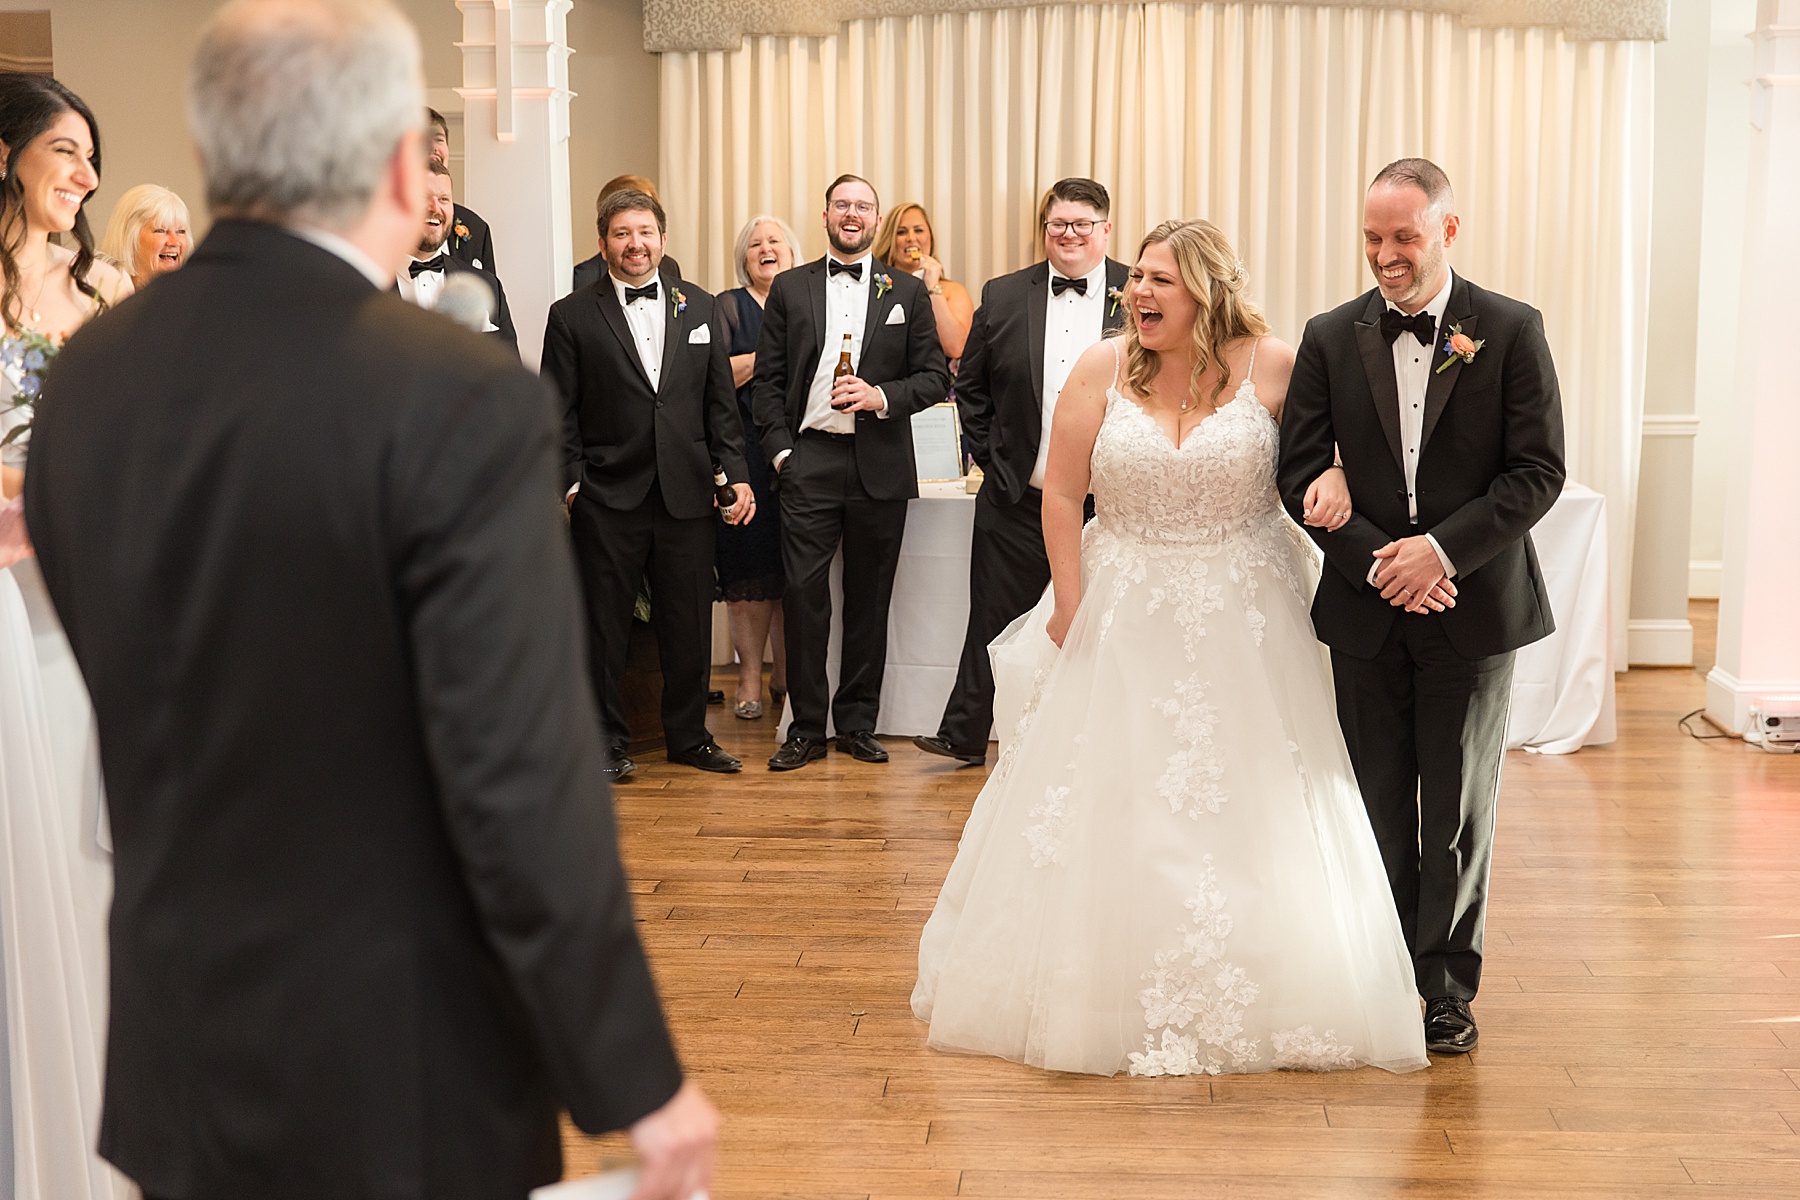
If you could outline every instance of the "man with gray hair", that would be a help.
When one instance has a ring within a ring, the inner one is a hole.
[[[581,610],[565,536],[552,503],[559,440],[552,398],[507,350],[392,295],[393,276],[417,241],[425,194],[417,36],[386,0],[235,0],[203,31],[193,67],[189,113],[217,223],[186,269],[156,291],[100,317],[62,355],[35,433],[26,509],[49,587],[95,701],[116,855],[109,1043],[100,1151],[157,1200],[353,1197],[514,1200],[561,1175],[558,1109],[588,1132],[627,1128],[645,1164],[636,1197],[685,1200],[709,1184],[718,1117],[679,1067],[635,927],[616,839],[591,689],[581,673]]]

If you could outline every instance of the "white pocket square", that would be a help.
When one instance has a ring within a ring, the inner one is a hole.
[[[884,324],[889,325],[906,324],[906,317],[902,307],[899,303],[895,303],[884,323]]]
[[[691,331],[688,340],[688,344],[710,344],[711,340],[710,333],[710,326],[703,325]]]

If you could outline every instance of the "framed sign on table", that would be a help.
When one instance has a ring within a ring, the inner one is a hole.
[[[963,476],[963,461],[958,410],[954,402],[944,401],[916,413],[911,418],[918,483],[951,482],[960,481]]]

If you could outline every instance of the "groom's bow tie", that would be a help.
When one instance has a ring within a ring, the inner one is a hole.
[[[653,281],[649,284],[639,288],[625,287],[624,292],[624,304],[628,306],[639,299],[657,300],[659,293],[658,281]]]
[[[860,283],[862,276],[862,262],[843,263],[833,259],[828,259],[828,278],[841,274],[846,274]]]
[[[1412,332],[1421,345],[1430,346],[1435,336],[1436,320],[1426,311],[1410,316],[1390,307],[1383,314],[1381,321],[1381,331],[1384,338],[1391,344],[1404,333]]]
[[[419,275],[429,272],[446,272],[447,256],[440,255],[431,259],[422,261],[414,259],[409,265],[410,277],[416,279]]]
[[[1085,296],[1088,282],[1087,277],[1073,278],[1053,274],[1051,278],[1052,295],[1061,295],[1064,291],[1073,289],[1077,294]]]

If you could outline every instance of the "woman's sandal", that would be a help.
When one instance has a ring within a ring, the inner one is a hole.
[[[741,700],[736,703],[735,714],[739,719],[750,720],[760,719],[764,714],[761,702],[752,700]]]

